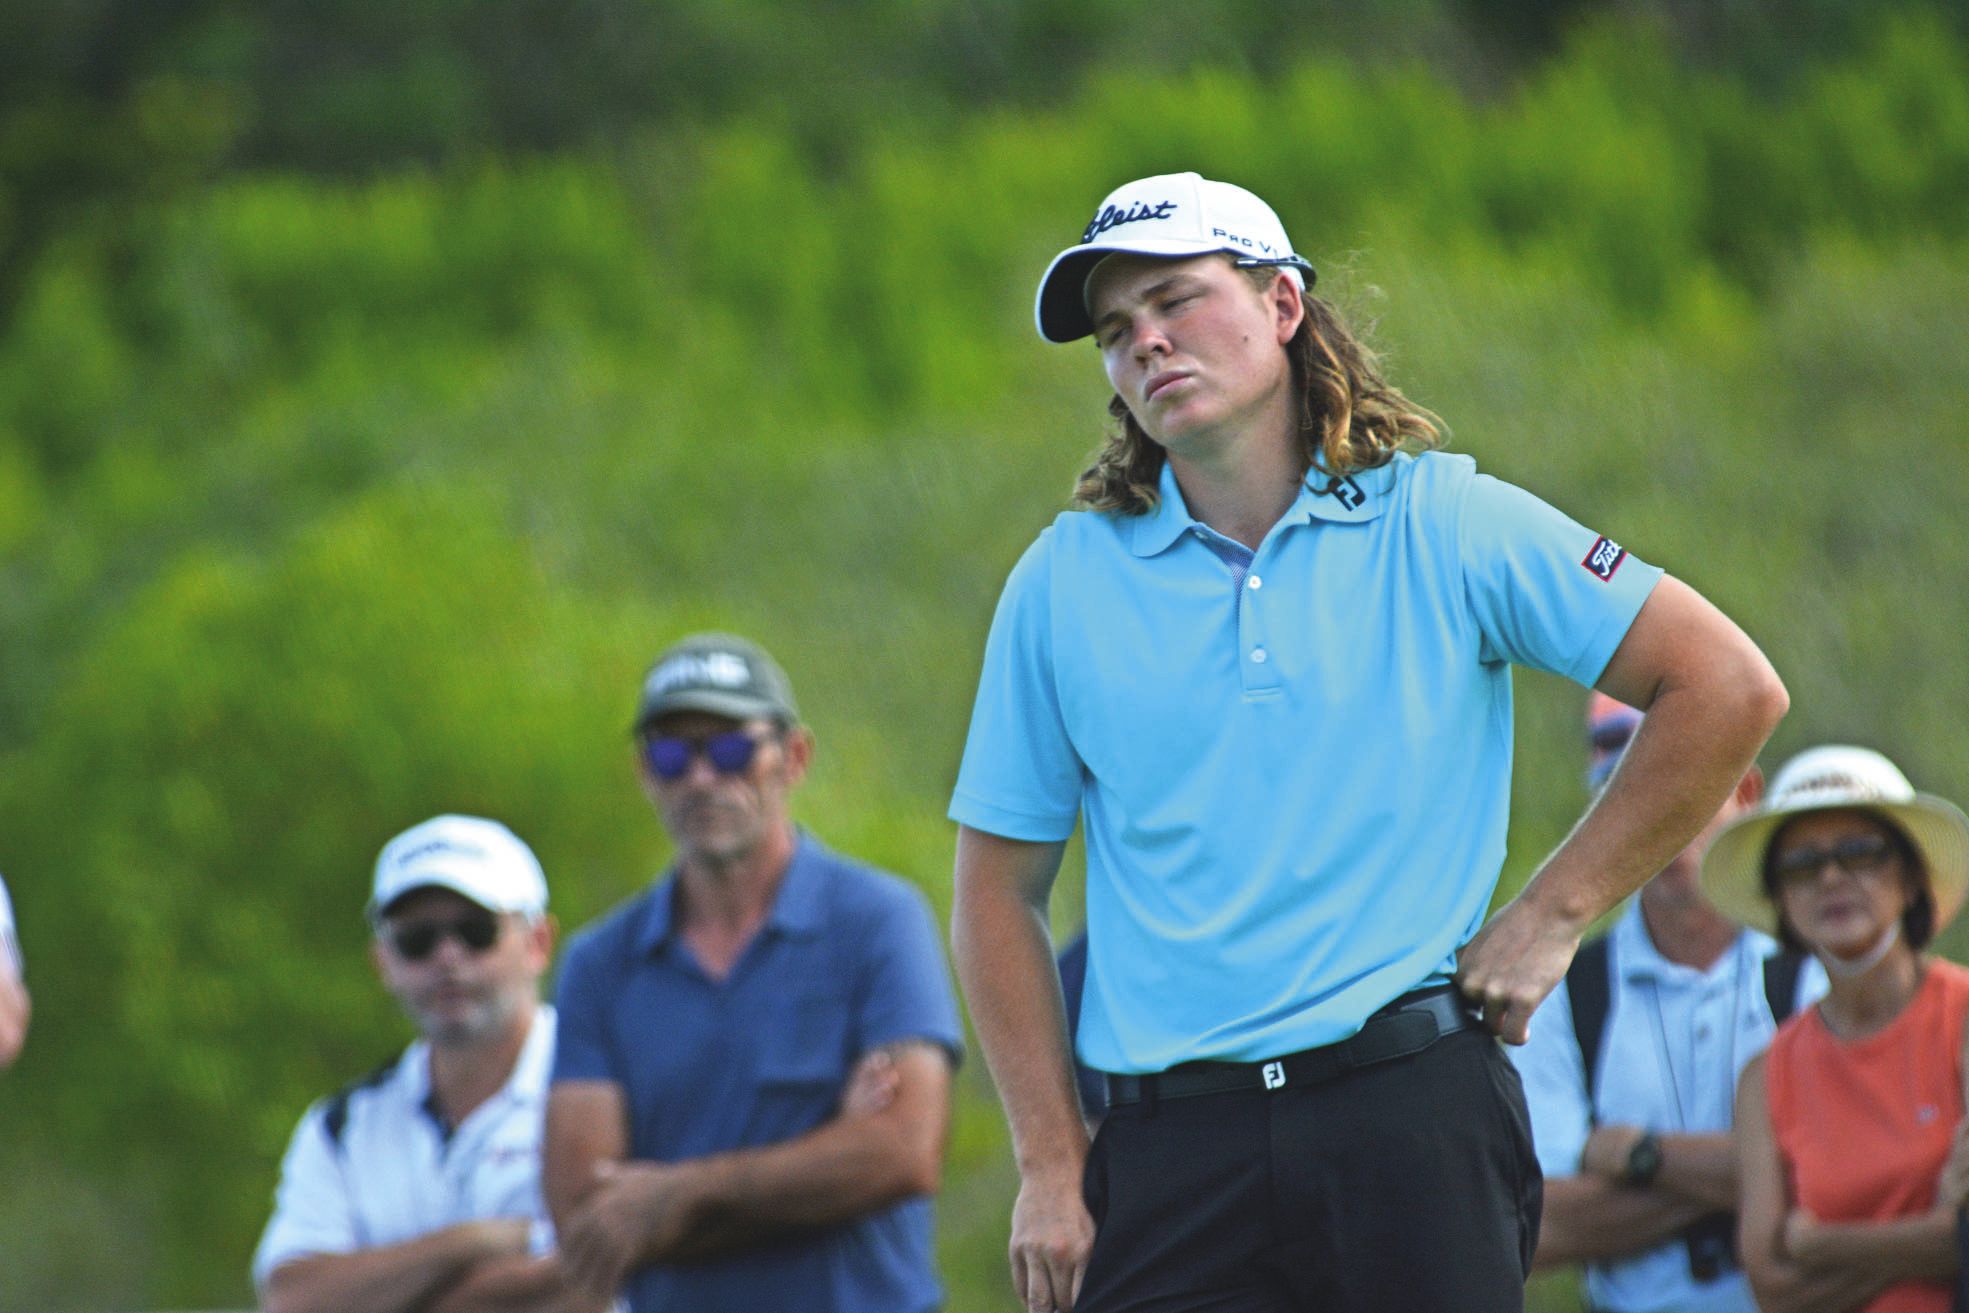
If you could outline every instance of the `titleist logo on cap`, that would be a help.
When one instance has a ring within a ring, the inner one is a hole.
[[[742,657],[728,652],[682,654],[665,663],[650,675],[646,688],[647,695],[653,697],[680,687],[708,685],[725,688],[743,688],[751,682],[750,668]]]
[[[424,843],[391,855],[391,863],[397,867],[407,866],[419,859],[436,854],[455,853],[476,858],[483,858],[487,855],[485,849],[476,845],[444,838],[435,838]]]
[[[1081,240],[1083,244],[1091,242],[1100,234],[1122,225],[1148,220],[1158,220],[1171,217],[1178,207],[1177,202],[1168,200],[1151,205],[1143,202],[1132,202],[1125,211],[1111,204],[1100,211],[1086,227]]]

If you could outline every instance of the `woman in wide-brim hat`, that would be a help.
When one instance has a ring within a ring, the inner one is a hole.
[[[1782,1026],[1767,1052],[1747,1065],[1739,1083],[1736,1124],[1740,1180],[1739,1252],[1761,1309],[1864,1310],[1868,1313],[1949,1313],[1959,1266],[1956,1214],[1969,1192],[1969,1149],[1963,1148],[1963,1058],[1969,1023],[1969,970],[1921,951],[1961,908],[1969,883],[1969,819],[1950,801],[1916,792],[1892,761],[1868,749],[1828,745],[1799,754],[1779,771],[1764,802],[1719,834],[1702,861],[1705,886],[1719,907],[1820,958],[1830,979],[1826,996]]]

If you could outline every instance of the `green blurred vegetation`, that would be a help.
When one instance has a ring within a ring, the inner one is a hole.
[[[14,889],[38,1012],[27,1055],[0,1086],[0,1309],[239,1303],[282,1143],[305,1102],[392,1053],[405,1032],[363,965],[366,869],[391,832],[442,809],[498,815],[538,848],[570,927],[636,889],[666,854],[629,771],[624,725],[647,659],[683,630],[716,624],[757,635],[790,666],[822,743],[802,817],[838,846],[912,876],[947,909],[951,835],[942,818],[984,630],[1006,568],[1064,499],[1106,399],[1088,351],[1043,348],[1029,326],[1033,281],[1106,189],[1132,176],[1190,166],[1266,194],[1355,320],[1374,323],[1398,382],[1451,421],[1458,447],[1695,583],[1765,643],[1795,695],[1770,759],[1825,738],[1885,748],[1926,788],[1969,796],[1968,688],[1953,600],[1968,572],[1964,352],[1969,336],[1969,48],[1957,15],[1888,6],[1800,5],[1782,32],[1753,5],[1288,6],[1321,36],[1283,36],[1250,0],[1192,7],[1195,40],[1117,3],[858,6],[422,3],[403,8],[66,0],[0,16],[0,863]],[[1001,1257],[1012,1183],[996,1101],[977,1062],[965,1071],[941,1225],[954,1313],[1010,1306]],[[1508,891],[1580,809],[1577,692],[1525,677]]]

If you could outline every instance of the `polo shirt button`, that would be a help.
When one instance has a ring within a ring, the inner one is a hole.
[[[1248,577],[1247,583],[1247,587],[1252,590],[1257,590],[1263,587],[1262,579],[1258,576],[1254,574]]]
[[[1265,663],[1268,659],[1268,654],[1265,648],[1259,647],[1254,649],[1251,654],[1251,659],[1254,663],[1261,664]]]

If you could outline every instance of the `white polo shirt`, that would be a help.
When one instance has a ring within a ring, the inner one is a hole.
[[[1540,1166],[1548,1178],[1577,1176],[1584,1145],[1595,1123],[1636,1125],[1664,1132],[1717,1133],[1731,1130],[1735,1089],[1742,1067],[1767,1047],[1775,1028],[1763,983],[1764,960],[1777,951],[1776,941],[1753,929],[1744,928],[1728,951],[1704,971],[1665,959],[1652,943],[1636,897],[1609,931],[1613,969],[1591,1105],[1566,982],[1562,981],[1531,1019],[1528,1043],[1507,1051],[1521,1074]],[[1740,1269],[1704,1283],[1692,1277],[1685,1243],[1678,1237],[1656,1247],[1585,1266],[1591,1306],[1620,1313],[1755,1313],[1755,1300]],[[1800,970],[1794,997],[1799,1011],[1817,1001],[1828,988],[1823,966],[1809,959]]]
[[[0,879],[0,971],[19,979],[24,975],[24,965],[17,938],[13,913],[4,879]]]
[[[541,1194],[540,1169],[545,1103],[555,1044],[555,1010],[541,1005],[508,1083],[447,1135],[432,1108],[428,1043],[418,1040],[395,1062],[366,1080],[308,1108],[284,1157],[274,1212],[256,1251],[251,1272],[258,1286],[281,1264],[309,1255],[346,1253],[403,1242],[460,1222],[507,1217],[532,1218],[536,1253],[551,1249],[548,1214]]]

